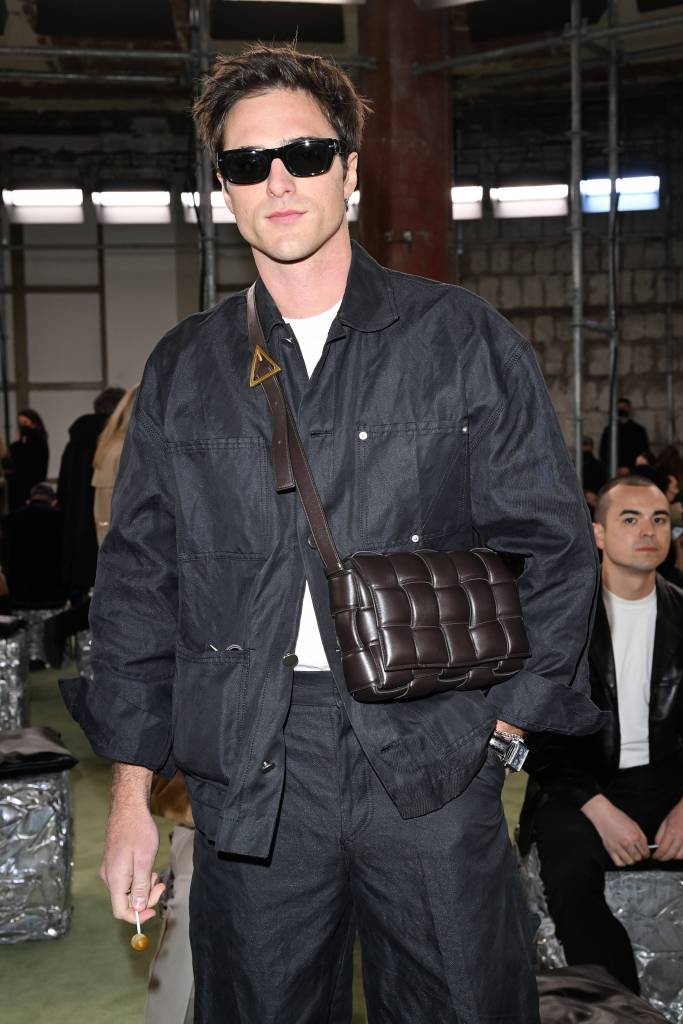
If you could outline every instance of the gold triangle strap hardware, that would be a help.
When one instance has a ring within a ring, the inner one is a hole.
[[[251,368],[250,377],[250,387],[252,388],[261,384],[281,371],[281,367],[276,363],[260,345],[256,345],[254,352]],[[261,363],[265,361],[270,368],[267,372],[257,376]]]

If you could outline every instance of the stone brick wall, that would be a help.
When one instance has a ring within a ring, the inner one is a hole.
[[[481,220],[454,224],[457,282],[490,300],[534,345],[569,444],[573,436],[573,364],[571,334],[571,248],[568,218],[560,217],[495,221],[487,215]],[[676,426],[679,442],[683,433],[683,231],[683,219],[675,203],[683,189],[683,175],[672,191],[669,210],[620,214],[619,316],[620,320],[620,392],[632,400],[635,418],[646,426],[655,449],[668,443],[666,326],[668,309],[675,350],[674,396],[678,409]],[[597,447],[607,417],[609,397],[609,356],[607,336],[593,331],[584,332],[584,432],[593,436]],[[607,215],[584,216],[585,319],[603,322],[607,319]]]

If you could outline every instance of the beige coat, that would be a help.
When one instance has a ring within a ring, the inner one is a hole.
[[[123,438],[119,439],[114,439],[104,455],[102,466],[94,470],[91,482],[95,490],[94,503],[94,516],[98,545],[101,545],[109,527],[113,489],[118,471],[123,444]]]

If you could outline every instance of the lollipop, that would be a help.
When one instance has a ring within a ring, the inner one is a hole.
[[[136,924],[137,930],[130,940],[132,948],[137,951],[145,950],[149,945],[149,938],[141,932],[141,928],[140,919],[138,911],[135,911]]]

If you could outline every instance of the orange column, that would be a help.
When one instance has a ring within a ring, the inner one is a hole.
[[[363,72],[361,89],[375,111],[368,119],[360,160],[360,187],[359,240],[380,263],[398,270],[442,280],[450,280],[449,241],[451,202],[453,133],[449,76],[444,72],[415,77],[413,66],[449,56],[448,10],[420,11],[413,0],[369,0],[359,8],[359,37],[361,54],[378,59],[377,70]]]

